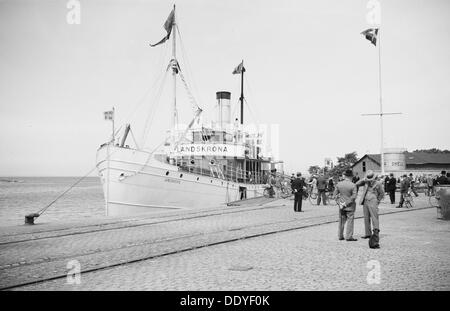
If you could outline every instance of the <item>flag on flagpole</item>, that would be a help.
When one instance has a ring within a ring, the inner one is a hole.
[[[372,44],[376,46],[378,32],[378,28],[370,28],[360,33],[363,35],[364,35],[367,40],[371,41]]]
[[[108,111],[104,112],[104,116],[105,120],[113,120],[114,116],[114,112],[111,110],[112,111]]]
[[[152,45],[151,43],[150,46],[153,47],[154,47],[165,42],[166,41],[170,38],[170,36],[175,19],[175,9],[173,9],[169,15],[166,21],[163,26],[165,29],[167,33],[167,35],[157,43]]]
[[[239,74],[246,71],[245,70],[245,69],[243,65],[243,61],[233,70],[232,74]]]

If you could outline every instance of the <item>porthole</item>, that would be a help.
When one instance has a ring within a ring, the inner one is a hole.
[[[197,181],[199,181],[199,177],[197,177]]]
[[[169,175],[169,171],[167,171],[166,174],[167,177]]]
[[[211,183],[214,181],[210,180]]]
[[[183,174],[180,174],[180,178],[184,177],[183,176]]]

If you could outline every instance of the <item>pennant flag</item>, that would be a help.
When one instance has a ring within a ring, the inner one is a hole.
[[[165,23],[164,22],[164,27],[167,33],[167,35],[157,43],[152,45],[151,43],[150,46],[153,47],[154,47],[165,42],[166,41],[170,38],[171,30],[172,32],[172,27],[174,23],[175,19],[174,10],[174,8],[169,15]]]
[[[245,69],[243,65],[243,61],[233,70],[232,74],[239,74],[246,71],[245,70]]]
[[[376,46],[377,36],[378,32],[378,28],[370,28],[360,33],[363,35],[364,35],[367,40],[371,41],[372,44]]]
[[[104,111],[104,116],[105,120],[113,120],[114,116],[114,115],[113,111],[106,111],[105,113]]]

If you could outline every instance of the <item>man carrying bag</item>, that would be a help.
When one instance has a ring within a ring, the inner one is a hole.
[[[338,240],[344,240],[344,235],[343,235],[345,224],[347,224],[345,241],[357,241],[357,239],[353,238],[354,222],[354,216],[356,208],[356,204],[357,190],[356,185],[352,181],[353,174],[351,169],[347,169],[344,174],[344,180],[339,182],[336,187],[334,192],[335,196],[339,196],[337,201],[339,206],[339,215]]]

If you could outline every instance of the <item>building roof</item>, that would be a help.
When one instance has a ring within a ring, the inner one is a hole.
[[[375,162],[376,164],[380,165],[381,159],[381,158],[380,154],[367,154],[363,156],[351,167],[353,167],[363,160],[363,159],[368,158]]]
[[[435,164],[450,164],[450,153],[437,153],[415,152],[405,152],[406,165],[412,165]],[[353,166],[357,164],[366,157],[369,158],[377,164],[380,165],[381,161],[381,154],[366,154],[357,161]]]
[[[406,165],[428,164],[450,164],[450,153],[436,153],[416,152],[406,152]]]

